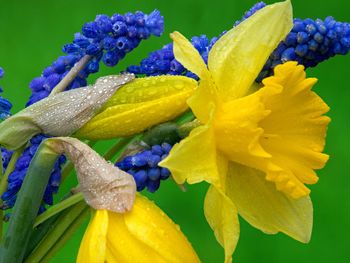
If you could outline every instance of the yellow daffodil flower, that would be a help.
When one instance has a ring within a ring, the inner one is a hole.
[[[155,77],[149,77],[136,79],[120,88],[109,100],[103,107],[101,111],[82,127],[74,136],[92,140],[109,139],[121,136],[129,136],[143,131],[151,126],[174,119],[188,109],[186,101],[193,93],[198,83],[193,79],[181,76],[159,76]]]
[[[200,262],[195,252],[190,244],[177,226],[155,204],[144,197],[137,195],[134,205],[131,211],[123,214],[116,213],[105,210],[96,210],[84,236],[79,251],[77,259],[77,263],[102,263],[106,262],[111,263],[145,263],[149,262],[156,263],[182,263],[186,262],[193,263]]]
[[[310,191],[304,184],[315,184],[318,178],[313,170],[323,168],[329,156],[322,153],[325,142],[326,129],[330,119],[322,115],[328,111],[328,106],[311,89],[317,80],[305,77],[304,68],[295,62],[289,62],[275,68],[275,75],[263,81],[263,87],[257,90],[254,81],[271,53],[292,29],[292,9],[290,1],[266,6],[248,19],[222,36],[209,52],[208,69],[196,49],[178,31],[172,34],[175,58],[188,69],[200,77],[199,87],[188,101],[190,107],[202,125],[192,130],[189,136],[173,147],[169,156],[159,164],[169,169],[177,183],[181,184],[187,181],[191,184],[205,181],[211,184],[205,199],[204,210],[208,222],[213,230],[218,241],[225,249],[225,262],[230,262],[239,237],[238,213],[254,227],[271,234],[282,232],[301,242],[309,242],[312,228],[312,204],[308,195]]]

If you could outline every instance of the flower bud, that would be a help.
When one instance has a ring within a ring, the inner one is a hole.
[[[81,128],[77,132],[74,136],[91,140],[108,139],[133,135],[143,131],[155,125],[174,119],[188,109],[186,101],[193,93],[198,84],[195,80],[181,76],[158,76],[156,77],[138,78],[119,89],[108,101],[103,107],[101,111]]]
[[[67,136],[73,133],[90,120],[96,113],[115,92],[120,87],[126,83],[134,79],[134,74],[122,74],[124,75],[107,76],[98,79],[94,85],[67,91],[50,96],[28,107],[4,121],[0,125],[0,144],[9,149],[16,149],[23,145],[33,136],[37,134],[42,133],[53,136]]]

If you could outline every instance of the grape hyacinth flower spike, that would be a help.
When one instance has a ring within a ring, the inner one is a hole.
[[[29,85],[32,93],[26,105],[26,107],[49,96],[51,92],[69,73],[73,68],[75,72],[71,77],[70,81],[66,82],[68,89],[72,89],[87,86],[87,79],[90,75],[98,72],[101,62],[107,66],[114,66],[124,57],[139,45],[142,40],[146,40],[151,36],[159,36],[163,33],[164,25],[164,19],[158,10],[155,10],[149,14],[138,11],[134,13],[120,14],[117,13],[111,16],[103,15],[96,16],[95,20],[84,24],[82,28],[82,32],[76,33],[72,42],[63,46],[63,51],[66,55],[60,56],[49,66],[43,70],[41,76],[34,78]],[[19,190],[28,167],[29,163],[42,140],[48,136],[40,136],[34,138],[28,147],[20,158],[20,164],[15,167],[14,171],[10,173],[9,178],[17,183],[8,186],[16,186],[8,189],[7,193],[2,196],[3,201],[9,204],[5,207],[11,207],[16,199],[16,195]],[[66,158],[58,158],[55,170],[52,173],[52,184],[56,190],[59,184],[61,175],[60,168]],[[3,167],[6,168],[8,158],[12,154],[1,147],[4,158]],[[52,202],[46,202],[46,200],[52,200],[51,187],[48,186],[46,193],[45,203],[52,204]]]

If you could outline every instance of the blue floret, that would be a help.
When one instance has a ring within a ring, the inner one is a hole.
[[[0,120],[2,120],[10,116],[11,115],[10,110],[11,112],[12,105],[10,101],[5,98],[3,98],[0,94]],[[0,66],[0,80],[4,75],[4,71]],[[0,93],[4,92],[3,91],[1,85],[0,88]]]
[[[117,167],[127,172],[133,176],[137,186],[137,191],[143,191],[146,187],[148,191],[153,193],[159,188],[161,180],[165,180],[169,178],[170,174],[169,170],[158,166],[158,163],[165,158],[168,154],[172,147],[169,143],[164,143],[161,145],[155,145],[151,147],[151,149],[140,152],[134,155],[125,157],[125,158],[116,164]]]

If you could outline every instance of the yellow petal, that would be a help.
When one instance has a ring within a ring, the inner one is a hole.
[[[126,84],[116,91],[112,97],[103,106],[102,110],[114,106],[122,104],[131,104],[144,102],[159,99],[176,94],[182,91],[194,90],[197,84],[196,81],[190,78],[182,76],[175,76],[165,75],[163,76],[158,76],[141,78],[137,78],[130,82]]]
[[[215,140],[213,130],[209,125],[203,125],[191,131],[190,135],[179,143],[174,145],[167,158],[158,164],[169,169],[174,179],[178,184],[182,184],[186,181],[191,184],[197,183],[202,181],[206,181],[212,184],[220,184],[220,176],[218,172],[216,149]]]
[[[170,35],[174,42],[173,50],[175,58],[187,69],[192,72],[196,74],[200,79],[204,79],[208,77],[208,70],[201,56],[197,50],[193,46],[180,32],[174,32]]]
[[[277,188],[295,198],[308,195],[310,191],[303,183],[313,184],[317,182],[318,178],[313,169],[322,169],[328,159],[327,155],[322,153],[324,147],[327,128],[330,119],[326,116],[322,116],[330,109],[317,94],[310,90],[317,80],[313,78],[306,78],[303,66],[299,65],[295,62],[289,62],[276,67],[274,76],[263,80],[264,86],[260,91],[262,100],[265,106],[271,113],[259,123],[264,130],[264,136],[262,136],[260,142],[263,148],[272,155],[270,162],[265,171],[267,174],[267,179],[276,183]]]
[[[200,79],[200,83],[199,87],[195,92],[193,96],[187,101],[194,114],[202,123],[207,123],[210,118],[212,104],[216,105],[217,101],[217,94],[215,85],[213,82],[211,75],[206,66],[201,56],[197,50],[193,46],[182,34],[178,32],[171,33],[171,37],[174,41],[174,55],[177,60],[186,68],[190,71],[196,74]]]
[[[299,241],[305,243],[309,242],[312,230],[313,214],[313,210],[311,201],[309,197],[304,197],[297,200],[289,197],[275,188],[274,184],[265,180],[262,172],[232,162],[229,167],[226,184],[227,194],[232,200],[236,206],[240,215],[253,226],[267,233],[272,234],[282,232]]]
[[[109,260],[114,257],[115,262],[132,263],[136,262],[153,263],[176,263],[189,262],[193,263],[200,262],[192,247],[177,225],[176,225],[155,204],[144,197],[138,194],[132,211],[125,214],[110,213],[110,223],[108,235],[108,245],[107,262],[114,262]]]
[[[213,186],[210,186],[205,198],[204,206],[204,210],[206,218],[209,224],[213,230],[218,241],[225,250],[225,263],[230,263],[232,260],[232,255],[236,247],[239,237],[240,228],[237,214],[237,210],[235,206],[229,198],[223,193]]]
[[[186,103],[186,101],[192,94],[197,85],[195,81],[190,81],[186,78],[184,82],[182,78],[173,77],[174,86],[168,89],[169,93],[160,92],[162,96],[157,95],[155,99],[149,100],[150,96],[146,96],[146,101],[118,105],[109,107],[97,115],[93,118],[75,134],[75,136],[92,140],[116,138],[115,137],[132,135],[143,131],[148,128],[157,124],[171,120],[178,116],[189,108]],[[174,91],[174,87],[176,90],[176,85],[180,86],[179,81],[184,85],[176,91]],[[155,88],[158,84],[163,87],[162,83],[159,79],[154,85]],[[139,80],[138,85],[142,85],[145,83]],[[171,85],[169,80],[167,85]],[[142,97],[140,96],[137,101]]]
[[[81,242],[77,258],[77,263],[101,263],[105,262],[106,248],[107,237],[108,223],[108,214],[107,210],[97,210],[94,214],[92,219],[88,226],[88,227]]]
[[[258,75],[271,53],[290,31],[292,27],[292,9],[290,1],[287,1],[269,5],[259,11],[236,27],[232,29],[222,36],[215,44],[209,53],[208,66],[218,90],[220,96],[222,100],[226,101],[244,96]]]

